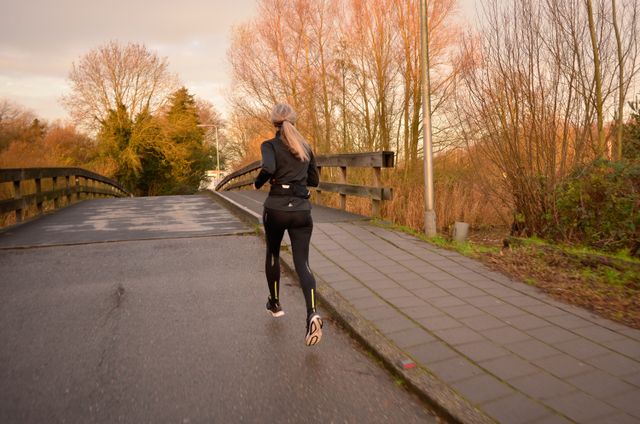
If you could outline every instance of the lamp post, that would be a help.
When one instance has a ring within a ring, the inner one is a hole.
[[[219,178],[220,167],[220,163],[219,159],[220,155],[219,153],[218,136],[218,125],[214,124],[200,124],[196,125],[199,127],[210,128],[215,128],[216,151],[217,166],[216,170]]]
[[[423,139],[425,197],[425,234],[431,238],[436,235],[436,218],[434,208],[433,165],[432,140],[430,94],[429,65],[428,42],[427,0],[420,0],[421,48],[422,81],[423,135]]]

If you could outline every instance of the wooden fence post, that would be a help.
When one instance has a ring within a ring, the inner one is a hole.
[[[42,192],[42,185],[41,178],[37,178],[35,179],[36,189],[36,195],[39,196]],[[38,200],[37,196],[36,198],[36,202],[38,213],[38,214],[42,214],[43,212],[43,202]]]
[[[340,172],[339,177],[338,179],[340,184],[346,184],[347,182],[347,168],[348,167],[344,166],[340,168]],[[346,210],[346,198],[347,198],[346,194],[339,193],[340,199],[340,207],[342,210]]]
[[[373,170],[374,171],[373,178],[373,187],[382,187],[381,180],[381,167],[374,167]],[[381,200],[372,199],[372,217],[379,217],[381,213]]]
[[[13,181],[14,193],[14,198],[17,199],[22,199],[21,180],[16,180],[18,181]],[[23,221],[24,219],[24,209],[20,208],[15,210],[16,218],[16,222],[19,223]]]

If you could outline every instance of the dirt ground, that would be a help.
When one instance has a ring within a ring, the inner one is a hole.
[[[640,262],[590,253],[580,253],[563,247],[536,242],[521,241],[508,238],[508,228],[492,228],[472,231],[469,237],[471,247],[462,251],[480,260],[492,269],[500,271],[525,284],[535,285],[554,298],[567,303],[583,307],[606,318],[640,329]],[[504,243],[505,239],[510,240],[507,248]]]

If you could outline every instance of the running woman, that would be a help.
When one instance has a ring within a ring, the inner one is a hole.
[[[285,312],[281,309],[279,294],[280,271],[279,256],[282,238],[286,229],[289,234],[295,267],[304,295],[307,310],[305,344],[309,347],[316,344],[321,340],[323,322],[316,310],[316,281],[308,265],[309,247],[313,226],[308,186],[318,187],[319,175],[312,149],[295,127],[297,115],[290,105],[282,103],[274,105],[271,115],[271,120],[276,129],[275,137],[262,143],[261,147],[262,159],[261,170],[254,183],[254,188],[259,189],[269,180],[271,186],[269,194],[264,203],[263,222],[266,235],[267,248],[265,266],[265,270],[269,291],[267,310],[275,317],[283,316]]]

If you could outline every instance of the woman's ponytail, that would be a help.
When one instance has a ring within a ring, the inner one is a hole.
[[[294,125],[297,117],[292,108],[287,104],[281,103],[274,106],[271,116],[272,123],[277,126],[281,126],[282,130],[281,134],[282,138],[290,152],[298,159],[302,161],[309,161],[310,146],[295,127]]]

